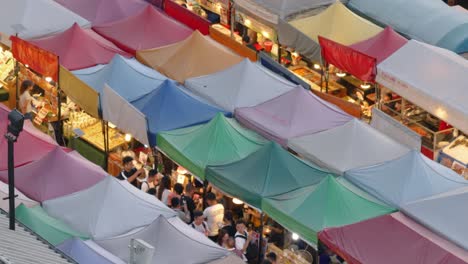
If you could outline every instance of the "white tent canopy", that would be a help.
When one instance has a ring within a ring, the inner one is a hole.
[[[29,207],[33,207],[39,204],[39,203],[33,200],[32,200],[22,193],[15,188],[15,196],[16,194],[15,201],[15,208],[18,206],[23,203],[25,206]],[[6,184],[0,181],[0,209],[2,209],[7,212],[9,212],[9,200],[5,200],[2,198],[8,197],[9,192],[9,188],[8,184]]]
[[[280,95],[298,86],[293,84],[269,71],[260,65],[253,63],[250,60],[246,59],[239,63],[225,70],[209,75],[187,79],[184,85],[195,94],[204,98],[209,102],[218,106],[225,110],[233,112],[235,108],[242,107],[248,107],[257,105]]]
[[[468,187],[468,181],[465,180],[452,170],[423,156],[419,151],[414,150],[399,158],[369,167],[354,169],[345,172],[345,178],[382,201],[395,208],[399,208],[408,203],[462,187]]]
[[[63,221],[76,230],[93,238],[106,238],[122,234],[130,231],[136,228],[148,225],[160,215],[167,217],[175,216],[175,212],[170,209],[154,197],[142,192],[130,184],[126,181],[121,181],[109,176],[91,188],[66,196],[46,201],[43,204],[44,209],[52,216]]]
[[[148,226],[144,228],[132,231],[126,234],[117,237],[94,241],[99,245],[123,260],[129,262],[129,253],[128,246],[130,243],[131,239],[140,239],[152,245],[155,249],[152,263],[156,264],[183,263],[191,264],[200,263],[206,263],[218,259],[223,258],[230,253],[222,248],[194,229],[183,222],[177,217],[169,219],[163,217],[159,217]]]
[[[90,27],[91,23],[85,19],[63,7],[54,1],[50,0],[0,0],[0,30],[1,34],[12,36],[18,34],[18,37],[25,39],[37,38],[61,32],[71,27],[76,22],[82,27]],[[2,38],[0,41],[5,42],[8,40]]]
[[[468,134],[468,94],[467,90],[468,76],[468,61],[456,54],[445,49],[436,47],[413,40],[412,40],[378,65],[378,69],[377,82],[397,93],[406,99],[419,106],[435,116],[449,123],[453,126]]]
[[[357,119],[353,119],[344,125],[318,133],[296,138],[290,139],[288,146],[295,151],[304,157],[321,166],[330,170],[335,173],[340,175],[350,169],[373,165],[399,157],[410,151],[409,149]]]

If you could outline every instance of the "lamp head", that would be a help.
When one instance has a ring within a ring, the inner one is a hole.
[[[23,130],[24,120],[25,119],[23,115],[17,109],[13,109],[8,115],[8,119],[10,122],[10,124],[8,126],[8,132],[12,134],[17,137],[18,137],[20,132]]]

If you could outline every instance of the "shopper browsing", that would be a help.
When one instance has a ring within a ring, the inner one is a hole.
[[[136,187],[137,185],[137,180],[136,182],[137,177],[144,173],[145,173],[144,169],[142,168],[138,170],[134,167],[133,162],[133,158],[129,156],[125,156],[122,161],[124,169],[117,177],[120,180],[126,180],[130,183]]]
[[[223,205],[217,203],[216,196],[213,192],[207,193],[205,198],[208,205],[208,207],[204,210],[203,215],[207,220],[209,231],[209,237],[213,242],[217,242],[219,230],[223,223],[224,213],[224,209]]]
[[[206,236],[208,236],[209,232],[207,223],[204,221],[203,212],[199,211],[195,211],[194,214],[194,220],[191,224],[192,228],[193,228]]]
[[[171,200],[171,206],[173,210],[177,213],[179,218],[186,223],[189,223],[190,221],[190,215],[186,207],[186,205],[183,207],[180,206],[180,201],[178,197],[173,197]]]

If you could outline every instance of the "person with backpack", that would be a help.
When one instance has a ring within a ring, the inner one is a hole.
[[[241,251],[243,254],[243,260],[246,261],[251,261],[251,259],[249,259],[249,254],[252,254],[252,249],[251,242],[252,238],[250,234],[246,231],[246,225],[244,221],[243,220],[239,220],[236,224],[236,229],[237,231],[234,237],[235,241],[235,246],[236,250]],[[253,258],[253,256],[250,257]]]
[[[150,189],[155,189],[156,185],[157,185],[156,176],[158,174],[157,170],[153,169],[151,169],[148,173],[148,177],[142,180],[141,179],[141,183],[140,187],[143,192],[148,193]]]
[[[207,223],[204,221],[203,212],[199,211],[194,211],[193,216],[194,214],[194,221],[189,225],[193,228],[206,236],[208,236],[209,231],[208,228]]]

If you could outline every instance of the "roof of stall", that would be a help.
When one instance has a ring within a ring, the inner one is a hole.
[[[122,49],[133,54],[140,50],[145,50],[170,45],[183,40],[190,36],[192,30],[175,20],[169,17],[161,11],[150,5],[137,14],[119,21],[92,27],[96,32],[113,42]]]
[[[319,132],[343,125],[353,118],[337,107],[319,98],[308,90],[298,87],[284,94],[256,106],[236,109],[235,116],[245,126],[258,132],[267,138],[275,141],[284,146],[286,146],[289,139],[296,137],[315,133]]]
[[[18,205],[23,204],[28,207],[32,207],[39,204],[37,201],[32,200],[15,188],[15,207],[20,206]],[[9,185],[0,181],[0,197],[8,197],[9,193]],[[0,209],[4,210],[6,212],[10,211],[9,210],[9,200],[0,199]]]
[[[241,57],[235,54],[227,48],[212,39],[208,36],[203,36],[199,31],[194,31],[191,36],[184,40],[174,44],[159,48],[138,51],[137,56],[138,60],[164,74],[170,78],[182,83],[188,78],[201,76],[211,74],[228,68],[242,61]]]
[[[75,260],[78,263],[108,264],[125,264],[125,262],[104,249],[91,240],[84,241],[78,238],[71,238],[58,245],[57,244],[57,248],[68,256]]]

